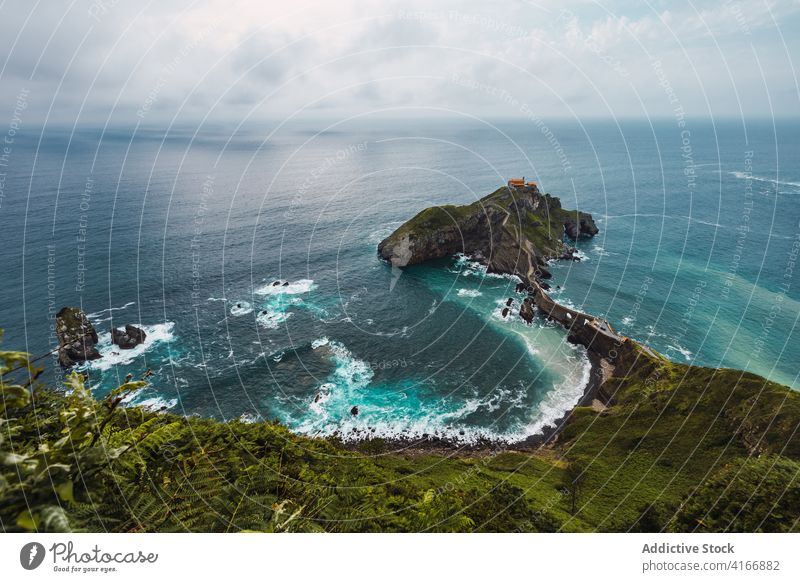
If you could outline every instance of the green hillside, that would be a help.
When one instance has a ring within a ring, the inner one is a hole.
[[[363,442],[355,451],[335,441],[298,437],[279,424],[228,422],[155,413],[122,405],[123,398],[144,386],[146,380],[129,382],[100,402],[93,398],[74,374],[68,395],[38,383],[24,353],[0,352],[3,396],[0,441],[0,523],[4,531],[386,531],[706,531],[737,530],[797,531],[800,514],[800,441],[797,434],[800,398],[787,388],[739,371],[692,368],[642,355],[603,387],[613,394],[613,404],[605,410],[578,408],[554,445],[533,451],[397,450],[382,441]]]

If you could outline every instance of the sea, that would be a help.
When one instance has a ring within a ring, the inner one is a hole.
[[[521,119],[491,121],[460,117],[388,119],[359,115],[345,120],[294,120],[252,124],[145,127],[25,126],[15,133],[0,162],[2,349],[29,351],[46,370],[40,380],[59,386],[64,375],[48,352],[56,346],[54,315],[62,306],[82,307],[99,332],[102,358],[79,366],[95,396],[101,397],[126,379],[151,370],[150,384],[129,402],[178,414],[248,422],[279,421],[297,433],[355,440],[370,438],[443,438],[464,442],[514,442],[540,432],[574,406],[582,394],[591,370],[584,348],[568,344],[562,328],[538,319],[531,324],[501,314],[508,301],[520,305],[513,277],[490,274],[471,257],[461,254],[420,266],[395,270],[376,256],[377,243],[420,210],[435,205],[472,203],[518,176],[538,183],[541,190],[560,198],[563,207],[592,213],[601,232],[577,244],[581,261],[553,263],[551,287],[557,301],[608,319],[617,329],[683,364],[743,369],[797,389],[800,358],[800,263],[800,121],[755,119],[565,120]],[[130,351],[110,344],[110,328],[130,323],[144,328],[148,339]]]

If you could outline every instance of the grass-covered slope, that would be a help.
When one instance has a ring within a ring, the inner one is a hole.
[[[102,401],[95,401],[75,376],[69,394],[29,384],[35,375],[22,353],[0,352],[3,394],[0,439],[0,525],[4,531],[411,531],[541,531],[698,530],[797,531],[800,514],[800,444],[796,433],[800,411],[798,393],[742,371],[693,368],[641,355],[602,387],[615,402],[605,412],[578,407],[556,445],[534,451],[431,452],[394,450],[380,441],[366,442],[356,451],[332,441],[299,437],[277,424],[228,422],[155,413],[121,406],[124,398],[145,384],[133,380]]]

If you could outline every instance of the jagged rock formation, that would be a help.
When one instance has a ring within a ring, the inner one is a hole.
[[[519,316],[530,324],[537,310],[541,316],[560,323],[568,332],[568,340],[582,345],[602,359],[612,362],[623,352],[631,349],[633,345],[629,339],[619,334],[606,320],[560,305],[545,292],[550,287],[541,279],[551,277],[545,266],[550,259],[575,260],[576,249],[563,243],[564,236],[574,240],[595,235],[598,231],[590,213],[563,210],[558,198],[540,194],[536,187],[513,188],[504,187],[475,203],[465,206],[445,206],[426,209],[400,227],[378,245],[379,254],[394,266],[401,267],[462,252],[483,261],[491,272],[517,275],[522,281],[516,289],[529,295],[521,302]]]
[[[586,213],[578,212],[576,216],[571,216],[566,219],[565,224],[565,231],[568,237],[574,240],[581,238],[590,238],[599,232],[591,215]]]
[[[95,329],[82,310],[75,307],[64,307],[56,314],[56,334],[59,342],[58,359],[61,367],[68,368],[82,361],[99,359],[101,355],[95,347],[98,341],[98,336]]]
[[[146,337],[146,332],[140,328],[129,324],[127,324],[123,330],[116,328],[111,328],[111,335],[112,343],[123,349],[131,349],[139,345],[145,341]]]
[[[559,199],[548,194],[541,194],[536,187],[515,188],[503,187],[471,205],[432,207],[422,211],[381,242],[378,248],[380,256],[396,267],[402,267],[449,256],[461,252],[479,259],[486,264],[490,272],[515,274],[525,279],[538,279],[550,277],[545,263],[551,259],[573,257],[574,251],[563,242],[564,236],[575,239],[596,234],[598,230],[590,214],[562,209]]]

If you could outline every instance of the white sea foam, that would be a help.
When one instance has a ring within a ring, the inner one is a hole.
[[[449,272],[457,273],[463,276],[475,276],[481,278],[505,279],[517,282],[521,281],[518,276],[507,274],[489,273],[487,266],[462,253],[456,253],[453,267]]]
[[[540,434],[545,427],[552,426],[579,402],[583,395],[591,376],[592,366],[584,348],[580,346],[574,346],[578,351],[579,362],[562,382],[552,388],[538,406],[537,415],[533,422],[523,429],[520,434],[520,439],[530,435]]]
[[[755,176],[749,173],[738,171],[730,172],[730,174],[739,179],[759,181],[773,184],[777,186],[781,185],[786,186],[790,186],[796,188],[800,188],[800,182],[785,181],[774,179]]]
[[[243,412],[239,417],[239,421],[248,424],[253,424],[257,422],[262,422],[263,418],[260,414],[252,412]]]
[[[132,406],[138,406],[153,411],[160,411],[164,409],[168,410],[174,408],[178,403],[178,399],[176,398],[167,399],[160,396],[150,396],[152,397],[147,397],[140,400],[135,398],[128,404]]]
[[[254,292],[259,295],[291,295],[307,293],[316,288],[312,279],[302,279],[294,282],[278,280],[267,283],[256,289]]]
[[[97,348],[102,357],[97,360],[93,360],[87,363],[91,368],[103,371],[109,370],[116,366],[129,364],[157,344],[172,342],[175,338],[173,330],[175,322],[166,322],[159,324],[141,326],[147,335],[145,341],[134,348],[125,350],[111,343],[111,333],[107,332],[99,334]]]
[[[323,337],[313,341],[311,344],[312,349],[316,349],[323,346],[328,345],[329,341],[328,337]]]
[[[206,300],[212,302],[226,302],[227,300],[226,298],[222,298],[210,297]]]
[[[109,321],[113,318],[112,313],[115,311],[122,311],[136,304],[136,301],[131,301],[122,306],[118,307],[112,307],[92,313],[87,314],[87,318],[93,321],[93,323],[97,324]],[[108,317],[102,317],[106,315]]]
[[[679,352],[684,358],[686,361],[690,361],[692,356],[692,352],[686,348],[680,345],[668,345],[666,349]]]
[[[276,329],[283,323],[289,319],[293,314],[289,312],[284,312],[267,309],[259,312],[256,318],[257,323],[261,326],[268,329]]]
[[[479,290],[462,288],[458,290],[457,295],[460,297],[478,297],[482,295],[482,294]]]
[[[245,301],[238,301],[233,303],[230,310],[231,315],[235,317],[246,315],[252,312],[253,308],[251,304]]]
[[[578,258],[579,260],[584,261],[589,261],[590,259],[589,255],[587,255],[584,251],[580,249],[576,249],[574,256]]]

